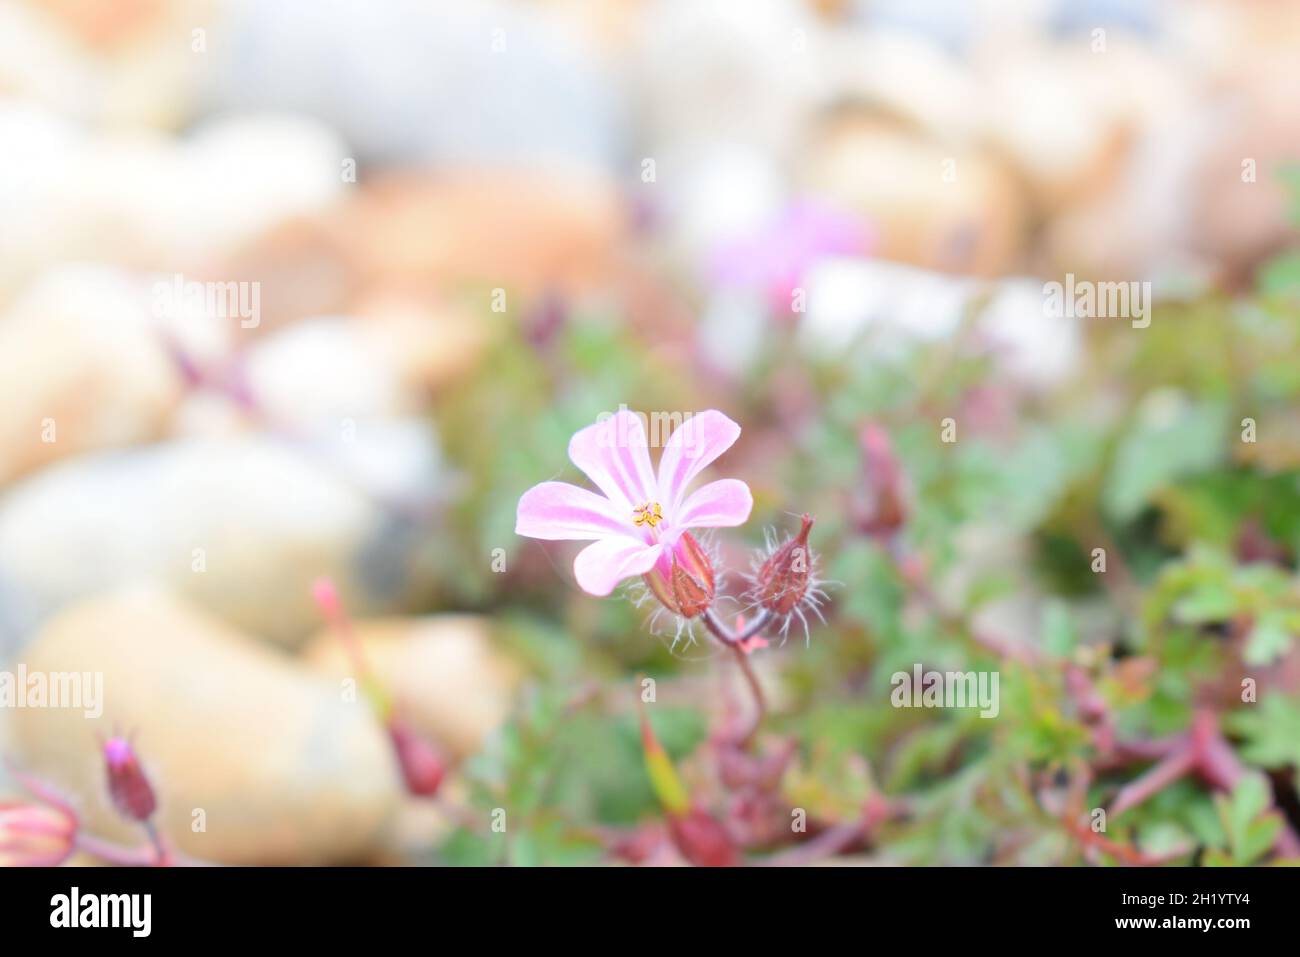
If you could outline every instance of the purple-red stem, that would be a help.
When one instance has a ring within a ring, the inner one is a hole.
[[[765,694],[743,647],[743,642],[757,635],[768,624],[769,616],[765,609],[760,609],[754,620],[738,632],[732,632],[710,608],[704,613],[703,620],[708,630],[723,646],[731,649],[751,691],[755,704],[755,711],[749,726],[738,742],[743,746],[748,745],[756,735],[765,717],[767,709]]]

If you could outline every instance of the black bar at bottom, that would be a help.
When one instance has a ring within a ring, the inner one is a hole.
[[[1226,943],[1260,931],[1280,933],[1296,927],[1296,873],[1288,869],[1065,868],[1053,869],[902,869],[825,867],[796,870],[758,869],[717,870],[624,868],[540,870],[409,868],[387,869],[267,869],[233,868],[151,869],[69,868],[0,871],[0,910],[7,944],[35,935],[54,940],[76,934],[84,945],[94,938],[212,944],[273,941],[374,944],[390,935],[413,935],[430,945],[481,936],[494,942],[511,930],[555,943],[595,936],[612,944],[604,929],[610,920],[625,924],[629,934],[686,933],[679,921],[690,911],[690,926],[736,936],[778,925],[813,940],[823,927],[847,928],[869,940],[970,940],[1001,933],[1044,932],[1061,941],[1107,936],[1183,940],[1194,935]]]

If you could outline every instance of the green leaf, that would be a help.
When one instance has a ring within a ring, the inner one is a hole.
[[[1260,768],[1278,768],[1290,764],[1300,764],[1300,702],[1275,693],[1266,695],[1257,703],[1245,705],[1225,718],[1225,724],[1229,731],[1245,739],[1239,751],[1244,761]]]
[[[1283,820],[1278,813],[1270,813],[1248,824],[1238,849],[1241,860],[1245,863],[1251,863],[1265,856],[1273,845],[1283,826]]]
[[[1269,785],[1261,773],[1249,773],[1239,781],[1230,796],[1218,795],[1215,799],[1215,804],[1224,828],[1232,863],[1241,866],[1249,866],[1268,853],[1283,823],[1278,812],[1268,810],[1271,800]]]
[[[640,715],[642,741],[646,770],[653,789],[664,811],[670,815],[684,815],[689,809],[689,797],[667,753],[656,737],[643,702]]]
[[[1044,650],[1055,657],[1066,657],[1072,653],[1077,643],[1077,637],[1068,607],[1064,602],[1054,601],[1048,604],[1044,613],[1043,636]]]
[[[1250,821],[1268,808],[1270,801],[1269,789],[1262,775],[1258,774],[1246,774],[1232,791],[1231,814],[1229,821],[1229,836],[1231,840],[1243,834]]]
[[[1289,614],[1279,610],[1270,610],[1260,615],[1249,634],[1243,657],[1246,663],[1253,665],[1265,665],[1274,661],[1288,651],[1292,642],[1292,634]]]
[[[1256,276],[1259,290],[1263,295],[1290,296],[1300,294],[1300,252],[1286,252],[1264,263]]]
[[[1180,477],[1211,468],[1223,458],[1227,420],[1226,409],[1218,404],[1185,402],[1178,393],[1157,393],[1147,397],[1138,421],[1120,443],[1103,491],[1102,504],[1107,514],[1117,521],[1126,522],[1134,519],[1149,502],[1156,491]]]
[[[844,595],[842,601],[843,612],[851,618],[864,624],[888,643],[897,640],[901,635],[901,616],[903,605],[904,591],[893,562],[880,548],[870,542],[857,543],[841,552],[831,568],[830,575],[838,581],[853,582],[853,588]]]
[[[1173,616],[1176,621],[1186,624],[1205,624],[1225,621],[1234,616],[1239,608],[1239,602],[1235,593],[1228,584],[1221,582],[1207,582],[1176,602],[1173,608]]]

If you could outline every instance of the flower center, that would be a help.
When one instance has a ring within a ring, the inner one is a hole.
[[[648,503],[634,508],[634,525],[638,527],[647,525],[651,528],[655,528],[663,519],[662,510],[659,503]]]

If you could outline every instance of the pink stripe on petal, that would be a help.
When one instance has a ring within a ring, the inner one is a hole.
[[[544,482],[526,491],[518,503],[516,534],[547,540],[593,540],[615,535],[630,535],[634,531],[629,518],[623,518],[624,513],[607,499],[583,488],[562,482]]]
[[[677,528],[705,528],[738,526],[747,521],[751,513],[753,502],[750,490],[744,481],[732,479],[723,479],[704,485],[688,497],[674,518]]]
[[[704,469],[734,444],[741,430],[739,425],[717,410],[707,410],[689,418],[674,432],[667,442],[659,465],[658,484],[661,493],[665,498],[663,505],[675,514],[681,504],[686,487]]]
[[[609,595],[620,582],[627,578],[643,574],[651,569],[659,559],[663,550],[663,545],[648,546],[644,543],[630,538],[610,538],[595,542],[582,550],[574,560],[574,573],[580,587],[591,595],[602,597]]]
[[[569,446],[569,457],[612,502],[625,507],[629,514],[634,507],[657,500],[654,472],[651,466],[645,429],[639,416],[627,410],[621,410],[608,419],[574,433]]]

